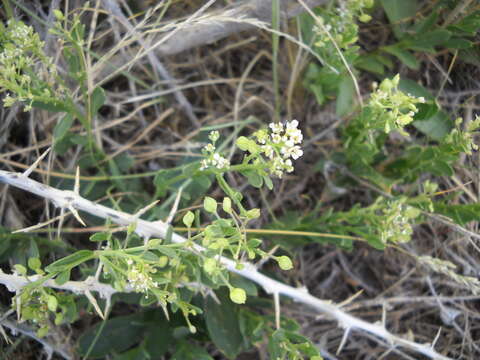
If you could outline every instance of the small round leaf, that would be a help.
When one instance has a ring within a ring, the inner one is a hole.
[[[243,289],[239,288],[233,288],[231,289],[230,290],[230,298],[232,301],[233,302],[239,304],[244,304],[246,300],[246,293]]]

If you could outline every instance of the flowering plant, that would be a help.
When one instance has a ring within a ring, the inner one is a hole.
[[[304,174],[293,174],[295,165],[314,149],[305,147],[303,130],[315,128],[307,116],[282,122],[254,119],[234,122],[235,129],[224,139],[217,130],[230,124],[202,126],[191,110],[188,114],[197,130],[187,130],[196,143],[180,161],[151,159],[149,172],[125,174],[137,159],[130,142],[124,146],[108,129],[135,118],[138,111],[146,119],[145,106],[161,111],[164,104],[155,100],[134,108],[131,114],[107,124],[103,121],[151,95],[148,77],[127,76],[147,93],[117,103],[115,91],[105,94],[106,80],[95,77],[118,46],[95,63],[98,40],[110,36],[108,31],[99,35],[81,23],[77,10],[65,15],[52,7],[50,34],[60,39],[59,64],[45,53],[44,44],[30,26],[12,19],[0,28],[0,88],[7,111],[15,111],[14,103],[24,104],[24,110],[44,109],[61,114],[51,134],[37,144],[36,149],[52,139],[55,166],[66,160],[65,173],[78,158],[77,175],[57,174],[47,185],[30,178],[48,151],[22,173],[0,170],[0,181],[44,197],[60,209],[57,238],[12,233],[0,228],[0,257],[13,268],[10,273],[0,272],[0,283],[13,293],[11,307],[0,319],[0,332],[6,337],[3,326],[19,331],[47,347],[65,328],[70,336],[71,324],[91,312],[105,320],[92,326],[84,321],[86,330],[78,339],[78,353],[84,357],[161,358],[170,350],[172,359],[213,358],[195,344],[212,341],[228,358],[236,358],[241,352],[260,347],[271,359],[321,359],[319,346],[300,334],[300,326],[280,311],[280,295],[332,317],[345,332],[337,351],[341,351],[352,329],[383,339],[396,352],[401,346],[434,359],[447,359],[432,347],[390,333],[384,316],[381,322],[370,323],[347,313],[343,305],[314,297],[289,273],[291,285],[278,279],[271,271],[294,269],[293,250],[297,244],[284,237],[295,235],[300,243],[327,242],[352,250],[354,241],[363,241],[377,249],[399,248],[415,236],[414,227],[432,217],[473,238],[477,235],[463,228],[465,222],[477,219],[478,207],[437,201],[439,185],[429,180],[416,184],[417,178],[434,175],[452,176],[457,158],[478,149],[473,134],[480,126],[480,117],[465,124],[460,118],[433,140],[428,137],[429,121],[421,122],[428,113],[440,111],[434,97],[405,87],[398,74],[375,82],[369,98],[361,95],[354,68],[369,58],[360,53],[358,24],[372,20],[367,11],[375,3],[371,0],[340,0],[335,4],[307,12],[314,15],[307,24],[306,44],[298,43],[323,60],[324,65],[309,64],[305,84],[314,92],[320,106],[335,97],[340,137],[307,170],[324,191],[317,197],[313,191],[298,191],[299,198],[311,200],[313,206],[285,211],[270,207],[268,190]],[[480,292],[479,279],[454,273],[454,264],[423,255],[418,262],[450,277],[458,285]],[[130,27],[125,41],[139,42],[152,57],[148,58],[163,77],[166,71],[153,55],[154,48],[141,38],[153,29],[147,21],[140,20],[137,27]],[[62,233],[63,219],[71,213],[82,225],[92,224],[93,235],[78,242]],[[134,145],[152,131],[184,136],[170,124],[158,128],[150,126],[132,140]],[[361,184],[368,196],[333,202]],[[174,21],[166,26],[167,37],[186,27]],[[106,6],[121,19],[123,15],[113,2],[97,2],[97,7]],[[272,25],[274,47],[278,47],[279,23]],[[188,102],[177,88],[172,89],[183,108]],[[171,106],[152,124],[156,125],[174,112]],[[263,117],[280,119],[281,102],[272,113]],[[261,125],[250,132],[240,126],[257,121]],[[273,248],[260,234],[275,234]],[[19,231],[30,231],[51,223],[54,219]],[[66,358],[76,357],[56,347],[54,351]],[[207,24],[210,17],[200,17],[196,26]],[[91,16],[92,24],[108,15]],[[153,185],[139,178],[154,176]],[[17,317],[14,327],[9,318],[15,312]],[[274,64],[281,53],[273,49]],[[229,155],[223,149],[231,142]],[[207,143],[202,134],[209,130]],[[145,20],[155,13],[145,12]],[[131,25],[126,17],[122,25]],[[101,336],[115,332],[118,336]],[[87,6],[81,11],[94,11]],[[144,206],[153,197],[156,201]]]

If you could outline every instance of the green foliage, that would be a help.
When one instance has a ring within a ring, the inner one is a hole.
[[[219,303],[218,303],[211,297],[207,297],[205,304],[205,320],[208,332],[212,341],[228,358],[233,359],[244,350],[244,340],[240,329],[239,312],[239,308],[231,302],[224,292],[217,292],[218,299]],[[232,297],[232,293],[230,291],[230,297]]]

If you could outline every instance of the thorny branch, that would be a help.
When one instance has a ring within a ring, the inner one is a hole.
[[[73,359],[72,355],[68,353],[65,349],[55,346],[51,344],[44,339],[39,337],[32,331],[20,325],[8,320],[4,319],[0,321],[0,326],[3,326],[9,329],[12,334],[17,334],[19,333],[24,335],[35,340],[43,346],[45,351],[47,354],[47,359],[51,359],[51,358],[55,352],[64,358],[64,359],[69,360]]]
[[[297,302],[310,306],[318,311],[328,315],[337,321],[339,325],[348,333],[357,330],[374,335],[388,344],[393,348],[402,347],[415,351],[435,360],[449,360],[449,358],[436,352],[430,344],[420,344],[403,338],[391,333],[386,329],[385,324],[370,323],[344,312],[341,307],[328,301],[322,300],[310,295],[306,289],[292,287],[270,278],[260,273],[253,264],[245,263],[242,270],[237,270],[235,262],[223,256],[219,261],[229,270],[253,281],[261,286],[267,293],[283,295],[292,299]],[[51,201],[56,206],[62,208],[81,210],[96,216],[107,219],[120,225],[128,225],[136,222],[136,233],[147,240],[152,237],[165,238],[167,231],[168,225],[161,221],[152,222],[143,220],[134,215],[114,210],[81,197],[77,191],[61,190],[45,185],[29,178],[23,174],[0,170],[0,181],[35,194]],[[85,285],[91,279],[81,282],[70,281],[63,285],[69,287],[64,289],[80,293],[85,292],[85,286],[90,286],[89,290],[96,291],[109,297],[114,290],[107,285],[96,282]],[[2,273],[0,277],[0,283],[5,284],[10,291],[17,291],[22,284],[18,276]],[[185,237],[172,233],[172,242],[181,243],[186,241]],[[193,250],[201,252],[204,250],[201,246],[195,245]],[[46,286],[51,286],[55,284],[46,282]]]

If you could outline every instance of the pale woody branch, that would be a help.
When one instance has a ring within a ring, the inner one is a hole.
[[[302,289],[292,287],[271,279],[257,271],[253,264],[245,263],[242,270],[237,270],[235,262],[222,256],[219,261],[229,270],[251,280],[263,287],[266,292],[273,294],[280,294],[290,298],[299,303],[310,306],[338,321],[340,327],[344,328],[348,332],[355,330],[364,331],[374,335],[393,347],[403,347],[417,352],[436,360],[448,360],[449,358],[438,353],[428,344],[421,344],[404,339],[389,332],[384,325],[370,323],[346,313],[338,306],[330,302],[318,299]],[[108,219],[120,225],[136,224],[136,233],[147,240],[152,237],[165,238],[167,231],[168,225],[161,221],[151,222],[140,219],[136,216],[121,211],[117,211],[83,198],[73,191],[59,190],[35,181],[20,173],[16,173],[0,170],[0,182],[5,183],[35,194],[51,201],[58,207],[65,208],[72,207],[102,218]],[[88,291],[95,291],[108,299],[115,290],[108,285],[99,283],[90,279],[83,282],[70,281],[62,285],[61,289],[81,293]],[[0,283],[4,284],[12,291],[16,291],[28,281],[16,275],[10,275],[2,273],[0,277]],[[172,241],[176,243],[181,243],[187,240],[183,237],[173,232]],[[53,280],[43,285],[60,288]],[[195,244],[195,250],[200,252],[204,250],[201,246]]]

